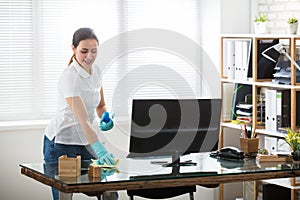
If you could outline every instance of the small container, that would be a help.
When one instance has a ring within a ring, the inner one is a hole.
[[[77,156],[76,158],[71,158],[66,156],[68,155],[63,155],[59,157],[58,162],[58,173],[59,177],[77,177],[81,175],[81,156]]]
[[[258,152],[258,148],[259,138],[240,138],[240,149],[246,154],[252,153],[256,153]]]
[[[88,173],[90,177],[99,178],[101,177],[101,168],[102,167],[91,164],[89,167],[89,171]]]

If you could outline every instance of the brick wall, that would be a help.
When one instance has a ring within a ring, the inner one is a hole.
[[[299,21],[300,19],[300,0],[257,0],[258,8],[258,12],[267,14],[268,22],[268,27],[269,33],[275,34],[278,33],[289,33],[289,27],[287,23],[288,18],[293,17],[297,17]],[[300,24],[298,27],[298,35],[299,33],[299,29]]]

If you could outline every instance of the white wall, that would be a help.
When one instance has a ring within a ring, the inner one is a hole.
[[[225,0],[221,1],[221,33],[225,34],[229,33],[250,33],[251,31],[251,1],[249,0],[239,0],[241,1],[233,0]]]
[[[21,176],[19,164],[22,163],[27,163],[42,162],[42,130],[37,129],[35,130],[22,130],[12,131],[8,130],[0,131],[0,137],[1,165],[0,176],[2,180],[2,183],[0,187],[0,199],[14,200],[15,199],[22,199],[29,200],[42,199],[46,200],[51,198],[48,194],[50,192],[49,188],[40,183],[34,181],[22,175]]]
[[[275,34],[278,33],[282,34],[286,33],[289,34],[289,26],[287,23],[288,18],[293,17],[300,19],[300,1],[298,0],[283,0],[285,1],[271,0],[266,1],[260,0],[256,0],[257,2],[257,13],[264,13],[267,15],[268,23],[268,27],[269,33]],[[299,27],[298,25],[298,31],[299,29],[300,25]]]
[[[240,33],[251,33],[251,0],[222,0],[221,3],[221,34]],[[238,197],[243,197],[243,183],[232,183],[230,184],[224,184],[224,195],[225,199],[234,199]],[[239,131],[231,129],[224,129],[224,146],[234,146],[239,147]],[[231,111],[232,90],[232,86],[225,85],[227,86],[224,91],[224,104],[227,104],[223,107],[227,108],[224,113],[230,113]]]
[[[36,181],[21,174],[19,164],[30,163],[43,162],[42,150],[43,138],[43,128],[37,128],[39,129],[17,130],[18,131],[10,130],[4,130],[0,131],[1,169],[0,175],[2,180],[2,183],[0,187],[0,200],[14,200],[18,199],[27,200],[51,200],[51,192],[50,187],[44,185]],[[106,139],[106,145],[109,145],[109,141],[115,141],[120,142],[121,146],[128,146],[127,141],[122,138],[124,134],[118,128],[114,128],[115,131],[110,133]],[[213,199],[213,189],[210,189],[198,187],[195,197],[197,199]],[[75,194],[72,199],[79,200],[97,199],[94,197],[88,197],[82,194]],[[127,196],[125,191],[119,191],[120,200],[129,199]],[[122,151],[120,152],[114,152],[117,157],[123,157],[127,152]],[[173,198],[174,200],[187,199],[187,194],[179,197]],[[114,151],[119,148],[114,145],[108,147],[109,150]],[[126,126],[121,128],[123,131]],[[138,200],[143,198],[134,198]]]
[[[51,199],[51,193],[49,187],[24,176],[20,174],[19,163],[27,163],[42,162],[42,154],[43,126],[33,129],[24,129],[12,130],[0,129],[0,135],[1,167],[0,176],[3,180],[0,189],[0,199],[7,200],[13,200],[17,199],[30,200]],[[202,0],[203,8],[201,15],[205,16],[204,20],[202,24],[203,30],[202,44],[206,54],[203,58],[204,74],[209,78],[211,70],[213,66],[218,72],[219,66],[219,37],[220,33],[233,33],[242,31],[247,32],[249,28],[249,21],[247,16],[250,11],[249,4],[249,0]],[[123,157],[126,153],[126,149],[128,149],[128,125],[123,124],[117,132],[113,132],[106,140],[106,145],[115,144],[108,148],[118,156]],[[218,199],[218,189],[207,189],[199,187],[196,195],[196,199]],[[229,184],[225,188],[226,199],[234,199],[233,194],[238,193],[238,196],[241,196],[242,192],[241,184]],[[78,194],[73,199],[95,199],[93,198],[88,198],[84,195]],[[120,191],[120,199],[127,199],[124,191]],[[215,82],[215,87],[219,88],[219,82]],[[173,199],[187,199],[187,197],[181,197]],[[221,92],[217,92],[218,97]],[[230,139],[224,141],[230,141]],[[232,23],[233,21],[237,23]]]

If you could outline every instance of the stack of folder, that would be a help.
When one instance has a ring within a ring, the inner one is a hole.
[[[240,102],[236,105],[236,109],[237,119],[235,119],[241,122],[251,122],[252,120],[252,103],[244,102]]]
[[[291,83],[291,71],[290,62],[288,61],[278,61],[278,63],[276,65],[275,70],[278,70],[273,74],[274,78],[272,81],[275,83],[280,84],[290,85]],[[300,71],[298,70],[296,70],[296,82],[300,82]],[[297,62],[300,66],[300,61],[298,61]]]
[[[250,85],[248,85],[236,83],[234,87],[234,89],[232,103],[231,120],[237,120],[237,118],[239,115],[237,113],[237,106],[239,102],[241,102],[245,101],[245,97],[250,94],[252,94],[252,86]],[[251,104],[251,100],[250,99],[249,104]]]
[[[252,109],[253,107],[252,100],[251,102],[247,101],[243,102],[239,102],[236,106],[236,112],[237,116],[236,120],[242,122],[252,122],[252,117],[253,113]],[[265,117],[265,105],[264,101],[259,101],[257,104],[257,124],[262,125],[264,125]],[[247,96],[251,96],[253,95],[247,95],[245,98],[246,101],[247,97]],[[260,99],[264,99],[262,98],[259,96]]]

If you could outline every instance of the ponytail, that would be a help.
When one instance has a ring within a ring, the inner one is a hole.
[[[75,56],[74,54],[73,54],[69,61],[68,66],[72,63]]]

